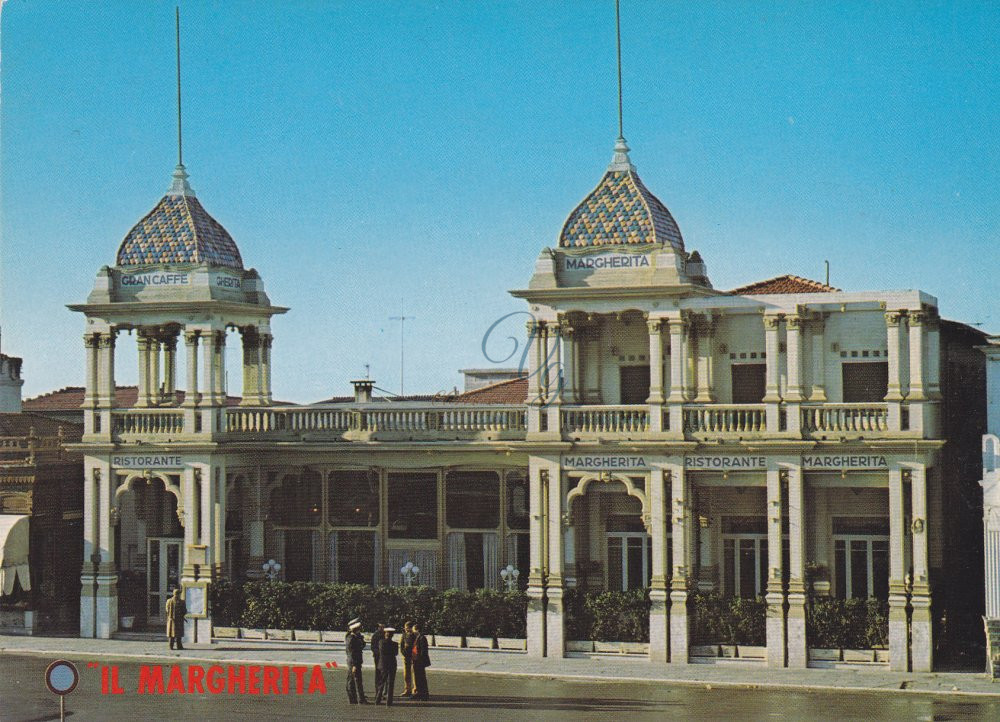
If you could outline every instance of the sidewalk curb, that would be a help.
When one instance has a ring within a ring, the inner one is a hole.
[[[434,666],[435,671],[459,674],[514,677],[612,683],[620,682],[635,683],[651,683],[690,687],[740,689],[750,690],[758,689],[794,691],[855,692],[881,694],[890,693],[989,698],[1000,697],[1000,690],[993,692],[963,690],[902,688],[896,687],[841,686],[818,684],[786,682],[759,682],[704,680],[663,677],[608,676],[549,672],[528,672],[500,671]],[[222,664],[275,664],[274,660],[243,658],[214,659],[209,657],[172,656],[152,653],[102,653],[96,656],[106,659],[168,660],[172,663],[197,663],[214,662]],[[88,656],[83,652],[60,650],[29,650],[18,648],[0,647],[0,653],[25,656],[64,657]],[[299,663],[283,660],[278,663],[283,666],[290,665],[314,666],[319,663],[312,661]]]

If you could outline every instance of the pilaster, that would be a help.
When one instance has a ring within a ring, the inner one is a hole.
[[[797,463],[787,465],[783,470],[786,475],[788,488],[789,540],[789,563],[787,641],[787,663],[790,668],[806,668],[808,661],[807,651],[805,563],[806,537],[805,529],[808,517],[806,506],[806,490],[801,465]]]
[[[782,536],[782,481],[788,478],[788,472],[770,459],[766,475],[766,501],[768,548],[768,573],[766,599],[766,631],[767,667],[784,667],[786,663],[786,631],[784,606]]]
[[[652,549],[650,592],[650,633],[649,660],[655,662],[667,662],[669,655],[669,629],[667,573],[666,565],[667,555],[667,508],[665,502],[670,495],[666,485],[669,481],[669,477],[661,466],[654,466],[650,472],[649,500],[650,506],[649,527]]]
[[[889,472],[889,518],[890,526],[889,559],[889,664],[892,671],[910,672],[908,636],[908,594],[906,580],[904,539],[906,532],[904,528],[905,516],[903,496],[903,483],[902,470],[897,463],[892,463]]]
[[[674,567],[670,587],[669,636],[670,664],[689,664],[689,633],[690,623],[688,611],[689,573],[686,561],[689,557],[688,525],[687,520],[690,513],[690,495],[684,466],[683,462],[670,465],[668,470],[671,484],[671,517],[673,541],[673,555]]]

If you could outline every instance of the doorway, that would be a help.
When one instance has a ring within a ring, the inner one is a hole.
[[[649,398],[650,388],[650,366],[624,366],[619,368],[620,376],[620,404],[625,405],[632,405],[645,404]]]
[[[181,571],[183,562],[183,539],[175,538],[148,538],[147,543],[147,574],[148,584],[147,601],[148,623],[152,625],[166,625],[165,605],[174,588],[180,588]]]

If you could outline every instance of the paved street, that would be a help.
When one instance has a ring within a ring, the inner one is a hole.
[[[845,692],[694,687],[657,682],[573,680],[532,677],[513,677],[433,671],[430,675],[432,701],[423,703],[401,701],[395,708],[349,706],[344,695],[344,669],[323,670],[327,694],[295,694],[258,696],[198,693],[137,695],[140,664],[174,664],[176,659],[117,661],[123,695],[102,695],[100,670],[86,667],[93,657],[70,655],[82,673],[79,686],[67,699],[68,718],[75,720],[130,720],[143,718],[216,720],[227,719],[414,719],[414,708],[419,705],[418,720],[480,719],[604,719],[626,716],[631,720],[674,718],[681,719],[880,719],[921,720],[1000,719],[1000,698],[985,698],[849,691]],[[26,722],[58,719],[58,700],[44,687],[44,671],[49,658],[5,653],[0,662],[0,720]],[[371,669],[365,671],[366,687],[373,682]],[[179,662],[185,676],[190,662]],[[103,658],[102,663],[115,664],[111,658]]]

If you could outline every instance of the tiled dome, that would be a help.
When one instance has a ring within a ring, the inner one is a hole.
[[[678,225],[666,207],[645,187],[628,158],[628,148],[623,138],[619,138],[611,165],[599,184],[578,206],[570,215],[563,227],[559,241],[560,247],[575,248],[659,243],[671,245],[676,250],[683,251],[683,241]]]
[[[178,166],[174,174],[174,183],[171,189],[147,215],[129,231],[118,249],[116,265],[125,266],[171,263],[206,263],[238,269],[244,268],[240,253],[232,236],[202,206],[187,182],[183,166]]]

